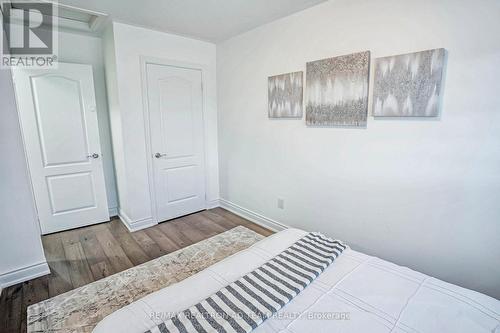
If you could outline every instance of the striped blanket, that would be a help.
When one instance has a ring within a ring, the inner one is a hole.
[[[346,249],[346,245],[339,241],[331,239],[319,233],[309,233],[284,251],[258,268],[225,287],[216,293],[190,308],[179,313],[144,333],[184,333],[191,332],[206,333],[211,332],[226,333],[243,333],[250,332],[276,313],[288,303],[310,284],[316,278]]]

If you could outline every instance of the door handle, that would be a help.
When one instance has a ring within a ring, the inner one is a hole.
[[[95,159],[99,158],[99,154],[95,153],[92,154],[87,156],[87,158],[91,158]]]
[[[168,154],[165,154],[157,153],[153,156],[158,159],[162,157],[164,157]]]

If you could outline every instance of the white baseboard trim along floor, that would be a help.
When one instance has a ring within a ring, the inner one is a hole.
[[[225,199],[220,198],[219,203],[220,201],[220,207],[226,209],[231,212],[249,220],[264,227],[276,232],[284,230],[290,228],[287,226],[279,222],[264,216],[249,209],[245,208]]]
[[[44,275],[50,274],[50,270],[47,262],[43,262],[36,264],[9,272],[0,275],[0,288],[2,289],[26,281],[31,280]]]
[[[130,232],[133,232],[148,228],[153,226],[157,224],[151,217],[135,221],[134,221],[130,218],[128,216],[123,210],[119,208],[118,211],[118,216]]]

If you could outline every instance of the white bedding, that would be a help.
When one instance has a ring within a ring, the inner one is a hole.
[[[367,332],[371,333],[386,332],[401,333],[405,332],[426,333],[473,333],[488,332],[500,333],[500,302],[482,294],[453,285],[380,259],[348,249],[307,288],[273,317],[257,328],[254,332],[275,332],[292,333],[313,332],[317,333],[352,332]],[[143,333],[172,315],[193,305],[258,267],[284,250],[307,233],[296,229],[288,229],[271,236],[185,280],[147,296],[108,316],[94,329],[93,333]]]

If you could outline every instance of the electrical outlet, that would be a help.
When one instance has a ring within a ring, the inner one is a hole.
[[[278,198],[277,203],[277,207],[280,209],[284,209],[284,199],[282,198]]]

